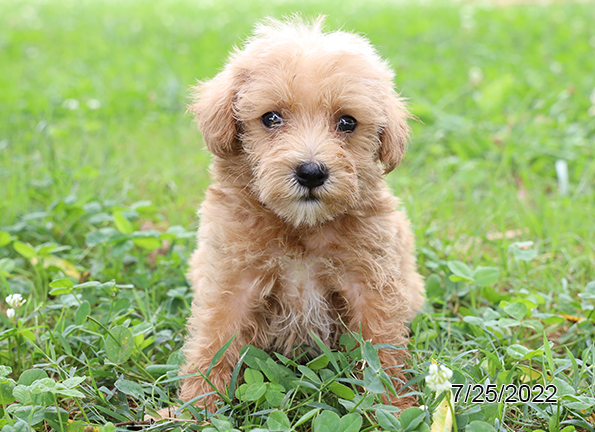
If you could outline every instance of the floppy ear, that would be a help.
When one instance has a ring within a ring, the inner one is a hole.
[[[239,88],[239,80],[233,76],[230,70],[226,69],[215,76],[212,80],[201,82],[193,88],[194,93],[193,98],[194,103],[189,106],[189,111],[194,114],[208,150],[216,156],[223,158],[239,153],[241,147],[238,138],[237,118],[235,118],[233,105]]]
[[[385,166],[385,174],[387,174],[396,168],[399,164],[405,152],[407,141],[409,136],[410,128],[405,119],[411,117],[400,98],[392,91],[386,102],[384,113],[386,117],[385,123],[382,128],[380,134],[381,145],[379,153],[379,159]]]

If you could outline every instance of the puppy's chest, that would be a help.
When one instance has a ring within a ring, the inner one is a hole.
[[[283,264],[279,273],[279,297],[284,300],[284,304],[296,312],[301,311],[305,314],[308,311],[327,310],[326,299],[329,289],[322,281],[320,260],[315,257],[304,257],[294,258],[288,257],[283,260]]]
[[[322,341],[328,341],[331,337],[337,321],[337,309],[334,303],[335,287],[326,274],[326,264],[324,259],[316,255],[306,255],[297,257],[285,256],[281,261],[277,285],[274,293],[275,301],[270,319],[271,331],[279,341],[275,344],[286,344],[291,342],[291,346],[312,343],[311,335],[313,331]]]

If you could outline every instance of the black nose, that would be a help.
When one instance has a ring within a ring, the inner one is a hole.
[[[328,177],[328,172],[325,166],[320,164],[314,163],[305,163],[300,165],[295,169],[296,179],[300,185],[307,187],[311,189],[316,187],[322,185]]]

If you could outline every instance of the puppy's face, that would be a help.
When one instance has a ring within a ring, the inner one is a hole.
[[[329,220],[358,206],[378,184],[383,173],[392,170],[401,159],[407,136],[406,113],[392,88],[392,73],[364,38],[341,32],[323,34],[317,26],[309,27],[303,24],[273,23],[259,28],[257,35],[245,48],[232,56],[225,70],[212,80],[198,87],[197,103],[193,107],[208,147],[219,159],[242,158],[246,163],[240,165],[249,171],[246,185],[262,204],[295,226],[303,224],[312,225]]]

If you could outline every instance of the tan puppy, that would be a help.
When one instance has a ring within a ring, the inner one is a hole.
[[[216,183],[209,187],[202,209],[197,249],[191,259],[189,277],[196,293],[189,322],[183,374],[205,373],[215,353],[236,333],[237,337],[209,376],[220,391],[225,389],[244,343],[289,355],[300,344],[313,344],[312,332],[330,347],[336,347],[344,328],[339,318],[356,333],[360,328],[366,340],[403,346],[407,343],[406,323],[423,305],[423,282],[416,270],[413,239],[406,216],[397,210],[400,201],[393,197],[382,176],[400,164],[408,136],[407,111],[392,87],[393,73],[365,38],[340,31],[323,33],[321,18],[312,25],[296,20],[285,22],[270,20],[258,27],[243,49],[234,51],[222,73],[196,87],[195,103],[191,106],[209,150],[215,155],[211,170]],[[199,375],[182,380],[180,398],[186,401],[213,390]],[[407,355],[403,350],[381,350],[381,361],[396,376]],[[407,402],[394,399],[393,403],[402,406]]]

